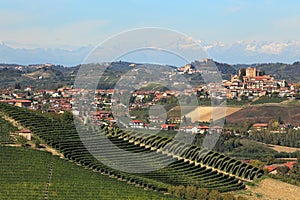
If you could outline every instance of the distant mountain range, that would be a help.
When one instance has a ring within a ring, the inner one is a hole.
[[[0,44],[0,63],[14,63],[24,65],[43,63],[47,63],[60,64],[67,66],[74,66],[80,64],[83,60],[86,55],[91,51],[92,47],[84,47],[72,50],[58,49],[59,48],[54,49],[36,48],[31,49],[21,48],[12,48],[5,44]]]
[[[199,41],[204,50],[206,50],[209,56],[215,60],[226,63],[234,64],[245,63],[243,64],[264,63],[274,63],[278,62],[283,63],[293,63],[300,60],[300,41],[274,42],[243,41],[236,42],[229,44],[224,44],[219,42],[213,43],[208,43],[203,41]],[[66,66],[74,66],[82,63],[85,57],[90,53],[93,48],[92,46],[88,46],[77,48],[61,48],[14,48],[2,42],[0,45],[0,63],[13,63],[25,65],[39,63],[47,63],[60,64]],[[145,59],[145,55],[141,54],[136,56],[137,62],[144,59],[147,63],[149,59]],[[19,46],[15,44],[12,46]],[[114,52],[114,49],[110,50]]]
[[[276,42],[269,42],[247,41],[239,41],[231,44],[215,43],[212,44],[200,41],[200,43],[202,46],[214,60],[220,61],[232,64],[245,63],[249,64],[258,63],[274,63],[278,62],[285,63],[292,63],[300,60],[300,41]]]

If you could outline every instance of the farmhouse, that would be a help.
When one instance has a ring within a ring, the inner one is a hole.
[[[148,125],[145,124],[140,120],[132,120],[129,124],[131,128],[144,128]]]
[[[23,137],[28,140],[31,140],[32,134],[30,130],[25,129],[20,131],[19,131],[18,135],[19,135]]]
[[[209,127],[207,126],[198,126],[198,132],[202,134],[203,134],[209,130]]]
[[[254,130],[258,130],[258,131],[262,130],[266,130],[268,128],[268,124],[266,123],[256,123],[252,125],[252,127]]]
[[[297,163],[294,161],[290,162],[289,162],[282,164],[278,164],[268,165],[263,168],[265,169],[269,172],[268,173],[276,175],[277,173],[278,175],[278,170],[277,172],[278,167],[286,166],[287,167],[291,170],[293,169],[293,166]]]
[[[177,126],[177,124],[162,124],[161,127],[162,130],[175,130]]]
[[[31,107],[31,101],[29,100],[19,100],[13,99],[11,100],[1,100],[1,102],[7,103],[12,105],[20,107],[27,108]]]

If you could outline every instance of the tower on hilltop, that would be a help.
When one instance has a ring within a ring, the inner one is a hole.
[[[256,77],[257,76],[257,72],[256,68],[254,68],[248,67],[246,70],[246,77]]]

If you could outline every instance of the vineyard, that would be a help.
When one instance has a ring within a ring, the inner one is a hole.
[[[223,192],[245,189],[244,181],[251,181],[264,175],[263,171],[257,168],[219,153],[215,152],[196,146],[190,145],[168,138],[131,131],[127,131],[116,129],[110,129],[104,126],[99,129],[99,135],[108,139],[117,147],[133,154],[139,154],[138,158],[146,167],[160,166],[164,166],[156,170],[143,173],[129,173],[109,167],[102,162],[95,158],[95,153],[91,154],[85,147],[84,142],[89,141],[89,144],[97,143],[93,141],[95,137],[87,134],[86,138],[79,137],[75,127],[72,123],[66,123],[56,120],[41,113],[28,110],[16,107],[6,104],[0,104],[0,110],[10,117],[17,121],[23,126],[29,129],[44,142],[56,149],[64,155],[64,158],[77,164],[94,171],[128,183],[145,188],[162,192],[166,192],[168,187],[172,185],[182,185],[184,186],[193,185],[200,188],[214,189]],[[118,156],[105,151],[104,143],[100,150],[95,147],[95,151],[107,158],[111,157],[112,161],[116,160],[117,165]],[[130,159],[125,165],[132,168]],[[164,163],[170,163],[166,167]],[[52,186],[50,184],[50,191]]]
[[[0,128],[1,126],[0,133],[0,144],[11,143],[15,142],[14,138],[11,137],[9,133],[18,131],[19,130],[10,123],[4,119],[2,117],[2,113],[0,113]]]
[[[108,177],[81,167],[73,163],[65,161],[46,152],[24,148],[0,146],[0,160],[1,166],[0,177],[0,199],[6,200],[9,199],[21,200],[26,199],[54,199],[63,200],[68,199],[72,200],[77,199],[85,199],[89,200],[100,199],[137,199],[142,200],[150,197],[163,200],[176,198],[168,196],[149,190],[145,190]],[[47,188],[47,184],[50,179],[49,188]],[[51,168],[53,173],[49,173]]]

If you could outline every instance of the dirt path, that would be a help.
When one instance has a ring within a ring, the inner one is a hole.
[[[12,118],[11,118],[3,113],[3,119],[5,119],[5,120],[10,122],[13,126],[17,127],[19,130],[26,129],[25,127],[24,127],[19,123]]]
[[[291,153],[297,151],[297,150],[300,151],[300,148],[299,148],[284,146],[269,144],[264,144],[266,143],[257,142],[267,146],[268,147],[278,152],[284,152]]]
[[[285,152],[289,153],[297,151],[297,150],[300,151],[300,148],[296,148],[284,146],[274,145],[269,145],[267,146],[274,150],[278,152]]]
[[[51,155],[59,156],[60,158],[64,158],[64,155],[63,154],[58,152],[57,150],[52,148],[45,144],[40,144],[45,148],[43,149],[37,149],[40,150],[44,150],[49,152],[53,154]]]
[[[236,196],[242,196],[248,198],[246,199],[263,200],[299,200],[300,198],[300,187],[299,187],[270,178],[268,178],[261,181],[258,186],[252,187],[248,187],[247,185],[247,190],[242,192],[243,194]]]

